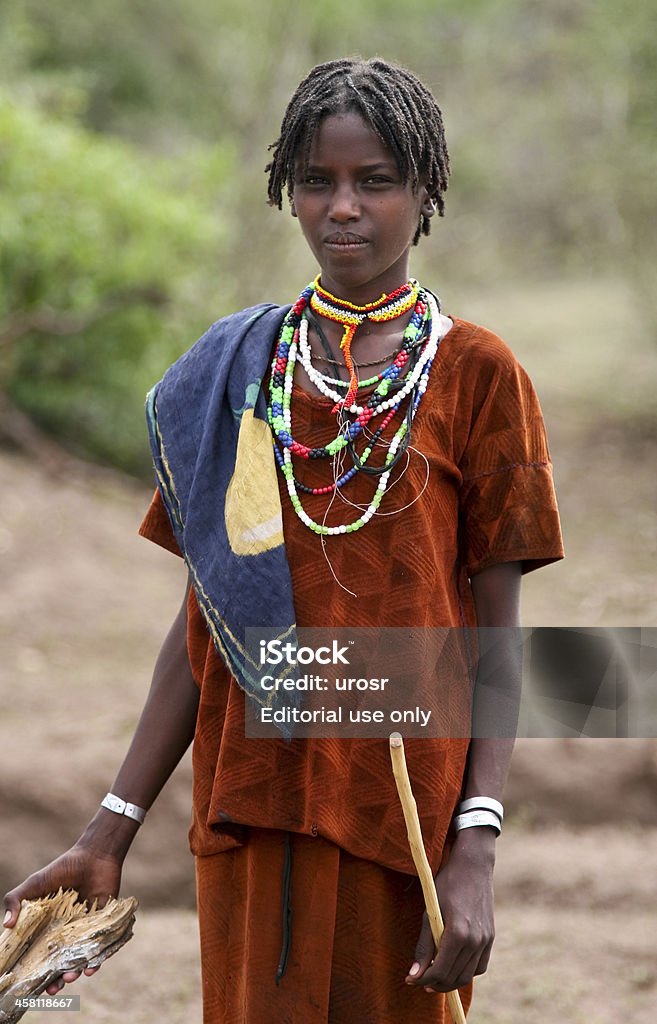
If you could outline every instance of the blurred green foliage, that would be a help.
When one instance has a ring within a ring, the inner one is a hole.
[[[222,240],[217,221],[193,193],[175,187],[181,168],[145,164],[138,151],[124,143],[89,134],[76,126],[47,120],[41,112],[12,104],[0,95],[0,221],[3,230],[0,251],[0,381],[10,398],[52,434],[68,439],[78,450],[137,473],[148,469],[142,409],[146,389],[180,350],[180,337],[204,324],[205,317],[196,310],[199,296],[211,288],[214,256]]]
[[[313,63],[348,53],[376,54],[408,64],[434,89],[445,112],[454,172],[446,218],[419,248],[414,269],[438,289],[492,284],[507,290],[535,276],[617,275],[633,286],[647,329],[657,337],[656,213],[657,131],[653,105],[657,78],[657,8],[651,0],[450,0],[324,0],[302,7],[287,0],[167,0],[61,0],[3,0],[0,23],[0,393],[44,428],[86,455],[143,473],[147,460],[141,409],[144,390],[213,318],[234,307],[265,299],[284,301],[296,294],[315,269],[292,220],[266,208],[264,166],[290,92]]]

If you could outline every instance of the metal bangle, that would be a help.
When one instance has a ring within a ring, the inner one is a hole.
[[[476,809],[487,810],[494,812],[502,823],[504,819],[504,809],[502,804],[498,801],[489,797],[478,796],[469,798],[461,802],[457,808],[457,813],[461,813]]]
[[[117,814],[126,816],[136,821],[141,825],[146,817],[146,810],[134,804],[125,801],[111,793],[107,793],[105,797],[101,802],[101,806]]]
[[[454,819],[454,827],[458,831],[471,827],[490,826],[494,828],[498,836],[501,832],[501,823],[499,817],[493,812],[486,810],[474,810],[458,815]]]

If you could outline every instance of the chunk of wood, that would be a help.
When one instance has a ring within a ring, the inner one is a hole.
[[[38,996],[56,978],[64,972],[99,966],[131,938],[137,904],[134,898],[117,899],[110,897],[102,909],[98,909],[95,902],[90,908],[78,899],[78,893],[72,890],[60,891],[39,900],[23,901],[18,919],[13,929],[4,929],[0,935],[0,1024],[15,1024],[26,1011],[16,1005],[16,1000]]]

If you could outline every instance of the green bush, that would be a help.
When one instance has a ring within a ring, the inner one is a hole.
[[[34,110],[0,98],[0,310],[1,338],[0,388],[38,424],[86,456],[107,461],[131,472],[144,472],[148,464],[142,408],[145,391],[213,316],[214,271],[222,238],[219,213],[180,182],[181,167],[149,159],[122,142],[93,135],[72,124],[52,122]],[[222,171],[216,153],[206,159],[207,179]],[[203,179],[203,167],[197,164],[195,186]]]

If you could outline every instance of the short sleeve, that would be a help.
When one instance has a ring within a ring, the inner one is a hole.
[[[175,538],[167,511],[160,494],[159,489],[156,489],[146,514],[139,528],[139,534],[173,553],[182,557],[180,549]]]
[[[493,341],[485,345],[474,386],[467,439],[459,464],[462,475],[459,524],[461,556],[469,576],[502,562],[520,561],[524,573],[563,558],[563,546],[550,457],[541,409],[530,379],[508,348],[492,334]]]

